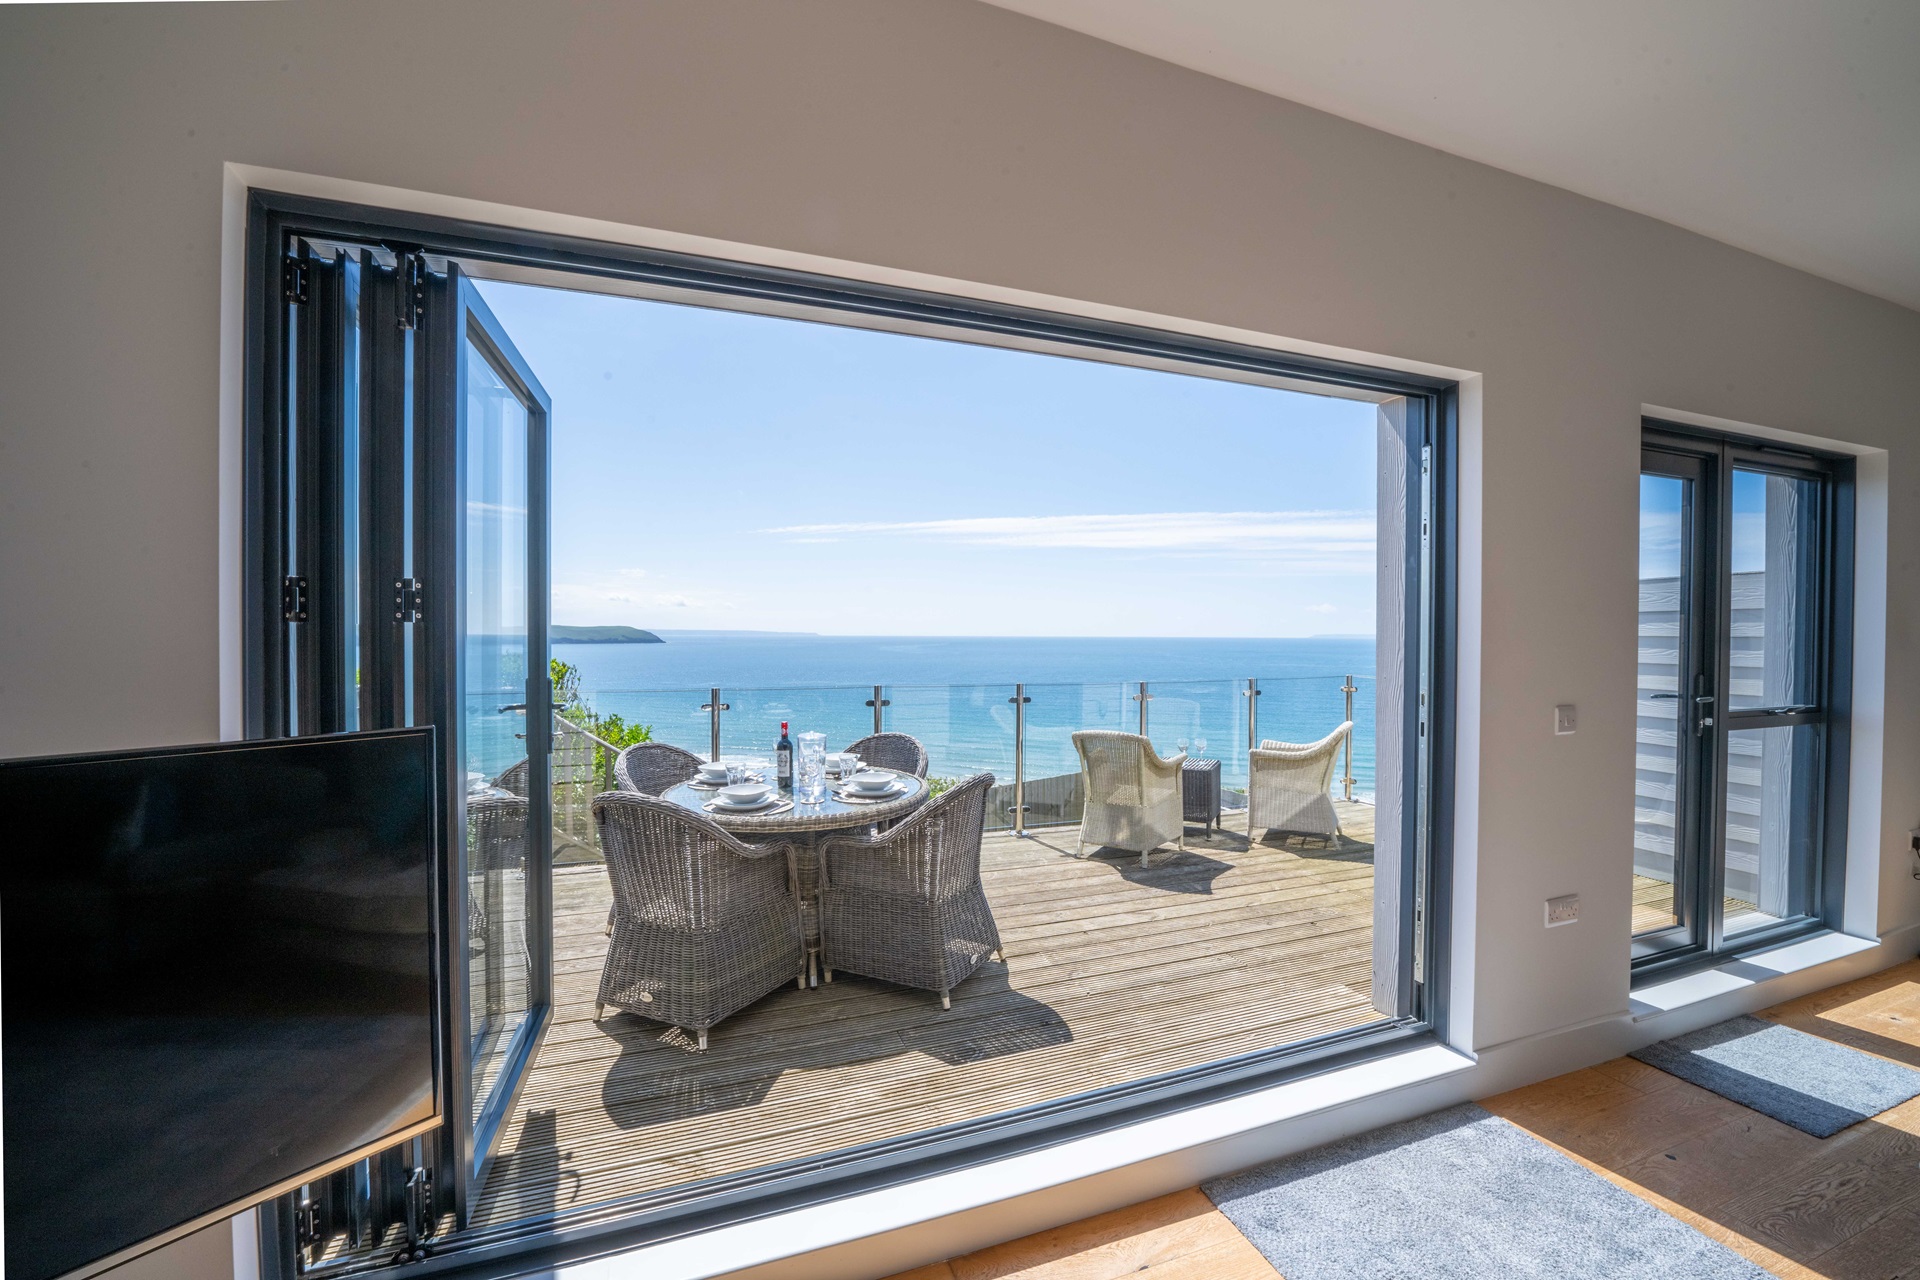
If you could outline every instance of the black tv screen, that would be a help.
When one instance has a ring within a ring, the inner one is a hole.
[[[428,1128],[440,1117],[435,1087],[434,754],[432,730],[421,729],[0,763],[0,1136],[4,1141],[5,1276],[18,1280],[81,1274]]]

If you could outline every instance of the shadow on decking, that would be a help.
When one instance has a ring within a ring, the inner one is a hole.
[[[1071,1043],[1073,1035],[1064,1019],[1050,1006],[1010,988],[1006,964],[990,961],[952,992],[952,1010],[942,1010],[935,995],[840,973],[833,982],[805,992],[786,987],[725,1021],[726,1038],[715,1035],[703,1054],[686,1033],[630,1014],[610,1014],[597,1028],[619,1045],[619,1054],[602,1081],[601,1100],[606,1114],[619,1129],[636,1129],[761,1105],[785,1073],[839,1069],[920,1052],[948,1066],[971,1064]]]

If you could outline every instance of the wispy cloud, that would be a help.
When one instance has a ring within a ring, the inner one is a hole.
[[[1338,611],[1337,606],[1330,603],[1316,603],[1303,606],[1305,611],[1318,614],[1331,614]]]
[[[1245,511],[990,517],[898,522],[855,522],[785,526],[764,531],[801,543],[868,537],[924,539],[968,545],[1001,547],[1258,554],[1264,558],[1280,557],[1300,568],[1364,569],[1370,566],[1375,546],[1376,524],[1374,513],[1363,511]]]

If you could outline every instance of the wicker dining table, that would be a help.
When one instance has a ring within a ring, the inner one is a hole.
[[[694,782],[681,783],[663,792],[661,798],[711,819],[729,833],[748,842],[776,839],[791,840],[798,848],[799,891],[811,972],[815,972],[819,945],[819,850],[821,837],[840,832],[853,831],[908,816],[928,801],[929,789],[925,780],[897,770],[868,770],[893,773],[908,785],[904,793],[877,800],[844,800],[835,795],[835,783],[830,781],[821,801],[801,801],[796,791],[780,793],[779,803],[764,810],[731,813],[710,804],[719,789]]]

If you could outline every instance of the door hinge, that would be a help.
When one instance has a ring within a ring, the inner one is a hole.
[[[309,617],[309,586],[307,577],[290,575],[283,579],[281,591],[281,604],[283,620],[293,622],[306,622]]]
[[[423,1260],[429,1253],[424,1243],[433,1236],[435,1221],[433,1202],[433,1179],[431,1170],[417,1165],[412,1170],[407,1180],[404,1193],[407,1237],[405,1246],[393,1260],[397,1263]]]
[[[422,611],[422,587],[420,582],[412,578],[403,578],[395,582],[395,619],[408,623],[418,622]]]
[[[396,264],[399,287],[397,297],[399,310],[398,325],[401,330],[415,330],[426,310],[426,291],[429,273],[424,255],[418,252],[400,254]]]
[[[293,1223],[295,1251],[303,1251],[315,1247],[321,1243],[319,1204],[311,1197],[311,1193],[303,1188],[293,1210]]]
[[[289,256],[283,259],[283,296],[287,303],[299,305],[308,303],[309,297],[310,266],[306,259]]]

